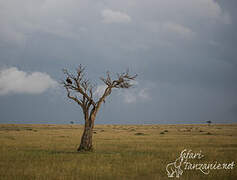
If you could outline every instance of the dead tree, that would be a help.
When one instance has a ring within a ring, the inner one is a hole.
[[[137,75],[130,75],[128,69],[125,73],[117,74],[117,77],[113,79],[108,71],[105,78],[100,78],[106,87],[101,97],[94,97],[95,95],[94,87],[91,83],[85,76],[84,72],[85,68],[81,65],[76,69],[76,73],[71,73],[66,69],[63,70],[65,76],[65,80],[63,81],[63,85],[67,92],[67,97],[71,99],[77,103],[82,109],[84,116],[84,120],[85,122],[83,136],[82,134],[80,145],[77,150],[80,151],[89,151],[93,150],[92,143],[92,138],[95,119],[99,109],[100,109],[101,105],[105,100],[111,93],[113,89],[130,88],[132,85],[131,81],[135,80]]]

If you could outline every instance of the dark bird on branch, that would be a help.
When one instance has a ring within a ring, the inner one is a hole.
[[[70,78],[67,78],[66,81],[67,83],[72,84],[72,82]]]

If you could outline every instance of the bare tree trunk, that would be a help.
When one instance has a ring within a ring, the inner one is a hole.
[[[94,120],[90,118],[91,119],[87,119],[85,122],[84,130],[83,134],[81,138],[81,142],[79,148],[78,147],[77,151],[91,151],[93,150],[92,139],[94,124]]]

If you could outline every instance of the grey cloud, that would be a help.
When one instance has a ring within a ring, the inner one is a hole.
[[[21,1],[11,0],[1,2],[0,15],[0,65],[14,66],[27,71],[38,71],[45,72],[58,81],[62,76],[61,69],[65,67],[72,69],[80,63],[86,64],[89,78],[93,80],[103,75],[108,70],[119,73],[128,67],[134,72],[138,73],[138,80],[141,85],[128,93],[135,93],[136,97],[142,89],[150,96],[149,101],[138,100],[134,103],[126,104],[121,96],[112,95],[102,109],[99,118],[100,122],[118,121],[128,118],[127,122],[143,122],[145,117],[152,123],[162,119],[171,122],[187,122],[192,119],[198,121],[209,119],[216,119],[220,122],[225,117],[236,122],[235,116],[228,111],[231,105],[237,103],[236,94],[237,87],[235,81],[237,75],[236,56],[237,38],[236,34],[237,28],[235,1],[193,0],[181,0],[177,1],[169,0],[152,0],[146,1],[124,0],[118,1],[114,0],[92,1],[64,0],[58,1],[54,0],[36,1],[25,0]],[[62,99],[55,98],[55,105],[62,109],[67,108],[67,114],[53,113],[58,111],[48,102],[47,93],[43,95],[41,100],[37,99],[39,106],[45,103],[53,109],[51,115],[52,119],[73,118],[78,118],[78,114],[74,104]],[[120,23],[104,23],[102,13],[105,9],[126,14],[121,20],[118,16],[114,19],[109,19]],[[14,99],[1,97],[0,108],[11,103]],[[146,89],[146,82],[152,82],[156,85]],[[18,105],[22,102],[23,98],[18,97]],[[14,107],[18,116],[17,103]],[[5,113],[5,119],[11,119]],[[30,96],[26,102],[31,103]],[[130,23],[121,23],[125,21]]]
[[[118,11],[114,11],[110,9],[104,9],[101,13],[103,18],[103,22],[106,23],[129,23],[131,21],[131,17],[126,14],[126,13]]]

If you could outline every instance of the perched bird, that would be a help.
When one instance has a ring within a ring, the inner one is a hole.
[[[68,77],[66,80],[66,81],[68,84],[72,84],[72,82],[70,78]]]

